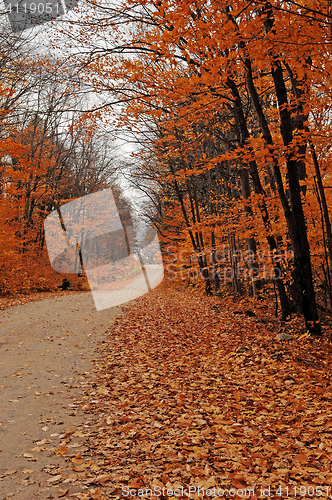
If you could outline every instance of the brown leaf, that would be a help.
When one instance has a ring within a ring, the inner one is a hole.
[[[166,485],[168,481],[165,483],[162,482],[155,478],[149,483],[149,485],[152,490],[158,488],[162,488]]]
[[[123,426],[122,429],[125,432],[129,432],[134,426],[134,424],[129,422]]]
[[[13,470],[5,471],[4,474],[6,475],[11,475],[16,473],[17,471],[17,469]],[[32,470],[31,472],[33,472]]]
[[[81,459],[81,454],[77,454],[76,456],[72,458],[72,462],[78,464],[82,464],[84,462],[82,458]]]
[[[68,437],[70,435],[75,434],[75,430],[67,430],[64,435],[64,438]]]
[[[81,472],[85,470],[89,467],[88,464],[83,463],[83,464],[77,466],[73,466],[72,469],[73,471],[77,472]]]
[[[57,484],[62,479],[62,475],[60,474],[58,475],[57,475],[47,480],[47,483],[52,484]]]
[[[193,448],[194,456],[195,454],[198,458],[202,458],[203,459],[208,455],[208,451],[203,447],[194,446]]]
[[[128,485],[131,488],[140,488],[140,487],[143,483],[142,479],[139,477],[140,478],[135,478],[130,481]]]
[[[31,451],[36,452],[40,452],[45,450],[45,447],[35,446],[37,447],[32,448]]]
[[[76,437],[86,437],[87,435],[80,431],[75,431],[73,435]]]
[[[234,478],[232,481],[232,485],[237,488],[240,489],[244,488],[248,485],[247,484],[244,478]]]
[[[187,419],[178,419],[178,424],[181,426],[189,427],[192,426],[192,421]]]
[[[234,397],[237,402],[239,402],[241,399],[240,395],[237,391],[237,393],[235,393]]]
[[[62,497],[66,496],[68,494],[69,490],[69,489],[64,490],[60,489],[58,491],[58,496],[59,498]]]
[[[110,474],[103,474],[105,475],[101,475],[96,478],[94,482],[97,483],[104,483],[111,480],[112,479],[112,475]]]
[[[308,462],[309,461],[309,457],[302,452],[299,454],[294,456],[294,459],[302,463]]]
[[[200,476],[204,475],[204,471],[203,467],[192,467],[191,466],[190,471],[194,476]]]
[[[68,448],[64,446],[62,446],[56,450],[55,453],[57,454],[61,454],[61,455],[69,453],[68,452]]]
[[[169,477],[165,474],[163,474],[161,478],[161,480],[164,485],[169,481]]]

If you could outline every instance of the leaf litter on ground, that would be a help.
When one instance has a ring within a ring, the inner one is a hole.
[[[321,339],[308,338],[301,330],[300,322],[295,319],[287,325],[292,341],[282,342],[276,338],[279,325],[273,317],[256,310],[256,315],[233,314],[234,310],[248,304],[225,299],[221,300],[175,289],[158,288],[127,306],[123,315],[117,318],[108,332],[108,339],[100,344],[99,357],[95,361],[95,375],[90,392],[82,395],[82,408],[95,421],[84,442],[87,451],[71,458],[73,469],[83,489],[77,493],[65,493],[73,498],[86,499],[122,498],[129,488],[144,498],[146,489],[163,488],[171,490],[192,485],[205,490],[209,488],[238,489],[268,487],[272,489],[300,486],[324,486],[322,499],[332,481],[331,343],[328,333]],[[66,457],[65,443],[56,452]]]

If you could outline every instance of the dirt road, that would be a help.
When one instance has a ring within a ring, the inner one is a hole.
[[[69,433],[71,440],[66,445],[74,456],[84,451],[82,444],[85,429],[90,426],[89,416],[82,412],[79,402],[87,387],[90,373],[93,369],[92,361],[98,344],[103,340],[105,332],[114,317],[121,312],[121,307],[116,307],[96,312],[90,292],[57,297],[8,308],[0,312],[0,499],[31,500],[36,499],[60,498],[61,492],[57,486],[57,477],[61,472],[64,460],[58,451]]]

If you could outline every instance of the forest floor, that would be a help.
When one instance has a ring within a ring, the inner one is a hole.
[[[2,473],[0,485],[1,499],[29,500],[55,498],[101,499],[142,497],[151,498],[193,498],[198,497],[253,498],[327,498],[332,494],[332,409],[331,337],[329,323],[324,324],[324,335],[320,340],[306,337],[300,318],[282,325],[275,319],[269,307],[263,303],[254,313],[248,311],[248,301],[203,296],[198,293],[166,288],[162,286],[121,308],[95,313],[90,294],[71,295],[8,308],[1,313],[1,319],[9,332],[2,336],[1,373],[6,373],[0,394],[2,409],[0,432]],[[10,332],[10,322],[20,316],[21,331]],[[275,336],[280,332],[292,334],[292,340],[280,342]],[[37,323],[49,322],[37,331]]]

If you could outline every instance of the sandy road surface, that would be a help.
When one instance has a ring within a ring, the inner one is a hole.
[[[148,284],[151,289],[156,287],[162,280],[164,275],[163,267],[160,265],[155,265],[145,265],[145,270],[146,274],[145,277],[142,271],[137,278],[130,279],[130,282],[123,286],[123,281],[119,281],[116,289],[112,290],[100,291],[98,289],[92,292],[95,302],[96,307],[99,311],[105,308],[113,307],[123,303],[128,302],[148,292]],[[89,281],[90,285],[91,281]]]
[[[90,372],[93,368],[92,362],[97,345],[103,340],[106,329],[110,326],[113,317],[121,312],[121,307],[116,307],[97,312],[90,293],[82,293],[61,296],[18,306],[10,307],[0,312],[0,500],[14,499],[25,500],[59,498],[59,489],[54,479],[62,470],[64,459],[56,451],[66,437],[67,430],[76,431],[69,436],[70,442],[65,445],[71,450],[72,456],[85,451],[82,445],[84,432],[89,426],[89,415],[83,413],[78,402],[89,384]]]

